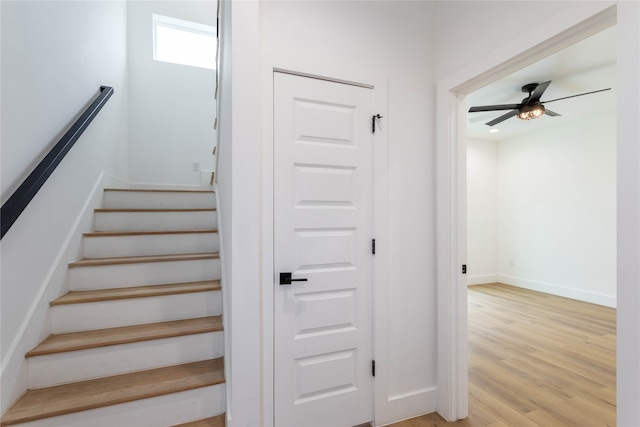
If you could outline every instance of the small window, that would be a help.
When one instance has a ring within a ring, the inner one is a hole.
[[[214,26],[153,14],[153,30],[154,34],[153,56],[154,60],[210,69],[215,69],[216,47],[216,30]]]

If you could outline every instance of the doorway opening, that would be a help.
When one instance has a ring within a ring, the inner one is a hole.
[[[485,71],[474,74],[455,76],[440,85],[438,97],[442,115],[448,117],[449,126],[438,130],[438,140],[447,142],[446,148],[440,145],[438,178],[440,182],[438,194],[440,234],[439,241],[438,280],[439,284],[438,305],[445,308],[439,314],[439,371],[442,379],[439,385],[440,403],[438,411],[447,419],[454,420],[466,417],[468,413],[468,403],[467,278],[460,266],[467,266],[466,169],[466,121],[468,106],[464,98],[478,89],[614,25],[616,21],[616,9],[614,5],[582,21],[577,20],[574,26],[557,28],[553,36],[519,50],[519,54],[504,57],[487,68],[486,61],[477,67]],[[492,57],[488,62],[495,61]]]
[[[532,421],[544,424],[549,419],[588,423],[595,419],[602,423],[615,424],[616,408],[616,360],[615,337],[616,269],[616,30],[613,26],[483,88],[467,96],[467,105],[498,104],[514,101],[521,84],[532,82],[552,81],[542,97],[542,102],[606,86],[613,90],[563,100],[546,106],[563,115],[544,116],[534,121],[521,121],[514,117],[489,127],[504,111],[468,114],[467,131],[467,257],[470,418],[493,417],[508,424]],[[599,396],[588,404],[579,395]],[[534,395],[537,389],[544,390],[544,394]],[[500,393],[502,387],[514,393]],[[571,412],[584,403],[582,410]]]

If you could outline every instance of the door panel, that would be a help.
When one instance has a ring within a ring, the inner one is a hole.
[[[373,420],[372,333],[373,264],[371,251],[372,225],[372,136],[370,131],[373,97],[372,89],[279,73],[274,73],[274,258],[276,277],[282,272],[292,272],[294,279],[308,279],[287,285],[275,284],[275,379],[274,383],[275,423],[278,427],[334,427],[358,425]]]

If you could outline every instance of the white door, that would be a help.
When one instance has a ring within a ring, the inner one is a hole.
[[[359,425],[373,420],[372,333],[372,281],[373,257],[371,248],[373,228],[372,145],[371,121],[373,104],[373,89],[279,73],[274,73],[274,184],[275,350],[274,407],[276,427],[335,427]],[[287,285],[280,285],[280,273],[289,273],[296,280]]]

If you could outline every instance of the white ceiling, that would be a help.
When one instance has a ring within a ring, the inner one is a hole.
[[[616,97],[616,34],[614,26],[546,58],[468,95],[466,99],[468,107],[474,106],[519,103],[529,95],[520,91],[523,85],[529,83],[541,83],[548,80],[552,82],[542,96],[542,101],[564,97],[606,88],[612,88],[608,91],[549,103],[544,107],[562,115],[558,118],[545,115],[539,119],[526,121],[513,117],[494,126],[500,130],[496,133],[489,133],[491,127],[484,124],[508,111],[467,113],[467,136],[474,139],[489,140],[503,140],[525,133],[537,131],[560,124],[609,111],[615,111]]]

